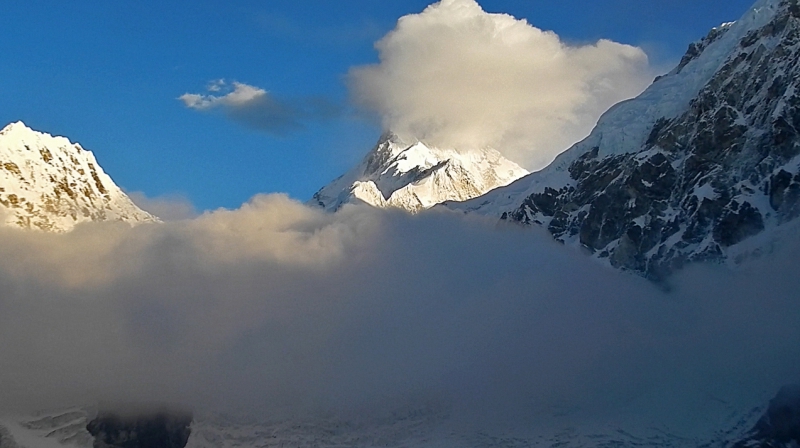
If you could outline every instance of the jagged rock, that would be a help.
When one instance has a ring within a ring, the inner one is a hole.
[[[557,241],[582,247],[612,266],[660,280],[687,263],[698,261],[724,262],[745,240],[800,216],[800,63],[800,21],[798,0],[761,0],[739,21],[713,30],[706,38],[692,45],[678,67],[657,81],[638,98],[617,105],[604,115],[590,136],[561,155],[551,166],[470,202],[445,204],[454,209],[494,215],[517,223],[545,226]]]
[[[713,28],[706,37],[696,42],[690,44],[685,54],[676,69],[678,73],[691,62],[701,55],[706,48],[724,35],[733,23],[726,23],[718,27]]]

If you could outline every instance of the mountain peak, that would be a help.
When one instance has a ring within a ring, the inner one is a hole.
[[[133,223],[158,221],[155,217],[139,209],[100,167],[92,153],[65,138],[36,131],[19,121],[5,126],[0,133],[0,223],[14,227],[60,232],[70,231],[77,223],[92,221],[123,221]]]
[[[417,212],[448,200],[466,200],[480,195],[494,188],[505,185],[528,173],[516,164],[506,159],[497,151],[489,148],[481,150],[465,151],[430,146],[420,141],[408,142],[392,132],[387,132],[382,135],[377,144],[356,167],[316,193],[309,203],[334,212],[346,203],[361,202],[380,207],[395,207]]]
[[[654,83],[638,97],[614,106],[602,116],[591,135],[560,155],[550,166],[509,186],[463,204],[446,204],[452,208],[487,214],[528,225],[542,225],[560,242],[582,247],[604,262],[658,280],[693,261],[736,262],[767,246],[777,226],[800,217],[800,71],[800,7],[798,0],[759,0],[740,20],[712,31],[706,38],[693,44],[677,68]]]
[[[11,123],[7,125],[1,130],[0,129],[0,134],[9,134],[13,132],[23,132],[27,131],[34,132],[26,124],[21,121],[17,121]]]

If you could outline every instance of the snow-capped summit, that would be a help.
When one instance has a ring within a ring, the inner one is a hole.
[[[413,212],[419,211],[449,200],[461,201],[476,197],[498,187],[505,185],[529,173],[516,164],[506,159],[497,150],[487,149],[471,151],[458,151],[454,149],[431,147],[422,142],[404,142],[394,134],[386,133],[358,166],[317,192],[309,203],[336,212],[345,203],[362,202],[378,207],[397,207]]]
[[[603,115],[589,137],[560,155],[551,165],[508,186],[471,201],[446,205],[455,209],[486,214],[521,223],[544,226],[559,241],[584,248],[611,265],[658,279],[691,261],[736,261],[769,244],[771,229],[800,216],[800,64],[800,5],[797,0],[760,0],[738,21],[715,28],[707,37],[691,45],[677,69],[658,79],[639,97],[616,105]]]
[[[134,223],[158,221],[155,217],[137,207],[100,167],[92,153],[62,137],[56,137],[29,129],[22,121],[8,125],[0,131],[0,224],[22,228],[61,232],[69,231],[78,223],[89,221],[108,221],[113,220]]]

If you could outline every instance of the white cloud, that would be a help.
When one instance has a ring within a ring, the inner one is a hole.
[[[571,144],[588,134],[601,113],[616,102],[639,94],[653,78],[646,55],[641,49],[604,40],[591,45],[570,45],[563,42],[556,34],[538,29],[509,15],[485,13],[474,0],[444,0],[426,8],[423,13],[401,17],[395,29],[376,44],[380,59],[378,64],[353,68],[348,74],[352,95],[357,104],[380,115],[386,128],[406,137],[421,139],[433,144],[458,147],[493,146],[529,168],[541,167]]]
[[[198,110],[208,110],[217,107],[227,107],[234,108],[245,107],[265,100],[268,94],[265,90],[239,82],[232,82],[233,89],[228,93],[221,96],[210,94],[206,95],[196,94],[185,94],[179,97],[187,107]],[[211,92],[220,92],[226,85],[223,80],[209,84],[208,90]]]
[[[322,98],[310,98],[294,100],[279,100],[262,88],[235,81],[230,83],[221,79],[210,82],[207,87],[208,94],[185,93],[178,98],[188,108],[203,112],[219,110],[232,119],[252,128],[278,135],[284,135],[303,128],[306,122],[330,118],[338,114],[338,107]]]
[[[535,231],[495,227],[495,223],[436,211],[417,216],[350,205],[332,216],[274,194],[258,197],[238,210],[209,212],[195,219],[134,227],[111,223],[82,225],[70,234],[54,235],[0,228],[0,242],[7,252],[24,257],[0,257],[0,385],[0,411],[102,401],[169,401],[201,408],[277,411],[289,405],[300,414],[321,409],[346,412],[351,407],[365,407],[367,412],[414,400],[440,402],[477,426],[519,421],[525,429],[548,424],[554,408],[571,410],[558,424],[573,425],[588,417],[616,428],[626,412],[647,425],[667,428],[676,435],[742,404],[748,410],[800,373],[800,308],[795,260],[800,252],[800,239],[738,273],[704,267],[679,276],[669,294],[641,279],[609,269]]]

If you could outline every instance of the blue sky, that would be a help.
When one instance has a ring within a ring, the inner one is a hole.
[[[378,62],[374,43],[395,27],[398,17],[422,11],[431,1],[417,0],[347,0],[336,2],[301,0],[160,1],[142,0],[135,2],[31,0],[4,4],[0,23],[3,45],[0,67],[0,125],[21,119],[34,129],[66,136],[94,152],[107,172],[126,190],[143,192],[150,197],[178,194],[187,197],[199,209],[234,208],[259,192],[285,192],[299,200],[307,200],[316,190],[354,165],[373,144],[381,132],[377,121],[354,111],[349,102],[345,76],[351,67]],[[678,61],[688,43],[704,35],[713,26],[736,19],[750,6],[752,0],[545,0],[484,0],[479,3],[488,12],[503,12],[526,20],[536,27],[553,31],[570,44],[587,44],[603,38],[644,48],[653,66],[661,68]],[[335,106],[339,113],[302,121],[302,126],[277,135],[240,124],[217,113],[199,113],[186,107],[178,98],[185,93],[202,93],[210,82],[221,78],[263,88],[280,101],[293,104],[319,101]]]

